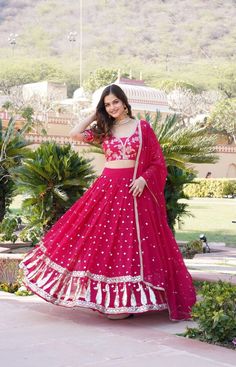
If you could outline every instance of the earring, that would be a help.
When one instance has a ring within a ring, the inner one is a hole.
[[[126,106],[125,105],[124,110],[126,114],[127,116],[128,114],[128,110]]]

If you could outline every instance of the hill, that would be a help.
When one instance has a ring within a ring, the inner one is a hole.
[[[203,86],[216,85],[215,78],[219,78],[219,65],[231,65],[235,62],[236,54],[236,28],[235,24],[236,14],[235,0],[118,0],[84,0],[82,12],[83,40],[82,52],[83,68],[83,79],[89,75],[93,70],[100,67],[121,68],[127,72],[131,69],[137,76],[140,70],[149,84],[157,85],[159,79],[167,77],[182,79],[191,82],[197,82]],[[69,70],[77,70],[77,76],[80,66],[80,1],[67,2],[63,0],[0,0],[0,60],[10,60],[13,65],[15,61],[21,64],[21,59],[35,61],[49,59],[54,63],[59,62]],[[73,41],[69,41],[68,36],[71,31],[78,32]],[[17,34],[16,43],[12,42],[13,35],[9,38],[10,33]]]
[[[154,62],[164,58],[176,57],[182,60],[202,57],[207,58],[213,58],[218,57],[230,59],[235,58],[236,54],[235,38],[236,34],[236,9],[234,0],[138,0],[85,0],[83,4],[83,52],[85,59],[90,58],[109,60],[122,56],[136,58],[140,58],[144,61],[148,60]],[[77,31],[79,36],[80,22],[80,1],[66,2],[62,0],[7,0],[0,0],[0,34],[1,32],[0,47],[6,51],[9,47],[8,37],[10,33],[18,33],[16,49],[19,55],[23,53],[33,56],[62,56],[70,52],[70,48],[74,48],[76,55],[79,47],[79,38],[74,42],[68,42],[68,34],[72,31]]]

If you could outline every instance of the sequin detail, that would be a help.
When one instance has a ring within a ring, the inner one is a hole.
[[[123,138],[119,138],[114,136],[112,136],[104,140],[102,145],[105,155],[105,157],[106,161],[123,160],[136,160],[136,158],[139,146],[139,139],[138,126],[137,126],[135,131],[131,136]]]
[[[161,189],[164,179],[159,183],[159,162],[161,155],[159,148],[157,155],[153,153],[157,148],[156,138],[147,123],[142,123],[139,130],[144,134],[139,136],[139,148],[135,168],[115,169],[105,168],[100,176],[77,202],[59,219],[45,235],[41,244],[37,246],[23,260],[21,266],[24,270],[25,277],[24,282],[31,290],[45,299],[55,304],[71,307],[77,306],[92,308],[105,313],[142,312],[168,308],[171,320],[190,318],[191,307],[195,301],[195,294],[190,275],[185,266],[180,252],[166,221],[163,193]],[[141,175],[147,182],[148,186],[156,196],[159,206],[146,186],[141,196],[135,199],[129,191],[130,184],[135,177]]]
[[[123,160],[136,160],[138,150],[140,142],[138,127],[140,122],[138,122],[134,133],[128,137],[120,137],[111,136],[104,139],[102,143],[102,147],[104,152],[106,161]],[[94,134],[91,129],[87,129],[82,133],[83,137],[83,142],[90,143],[94,142]]]
[[[93,281],[90,279],[73,277],[70,273],[64,273],[56,277],[54,273],[53,282],[48,283],[46,287],[39,286],[37,279],[35,283],[26,278],[25,283],[28,288],[48,301],[55,304],[68,307],[80,306],[92,308],[101,312],[109,314],[128,312],[137,313],[152,310],[163,310],[168,308],[167,303],[163,300],[164,292],[154,289],[142,282],[134,283],[129,281],[125,283],[107,283],[99,281]],[[152,299],[149,297],[150,291],[155,294],[156,303],[154,304]],[[42,277],[42,273],[38,273],[38,279]],[[45,276],[45,280],[50,275],[51,277],[51,270],[48,275]]]

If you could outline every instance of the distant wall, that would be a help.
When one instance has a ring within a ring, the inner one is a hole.
[[[59,144],[72,143],[74,149],[80,152],[90,149],[88,144],[76,142],[69,138],[69,133],[72,128],[72,126],[75,115],[71,114],[52,114],[48,116],[48,121],[46,125],[48,136],[43,136],[36,133],[31,133],[27,135],[29,140],[34,143],[31,148],[35,149],[42,141],[53,141]],[[211,172],[211,178],[236,178],[236,145],[216,145],[216,153],[220,159],[214,164],[196,164],[191,166],[197,170],[199,178],[205,178],[208,172]],[[97,154],[89,153],[88,157],[94,158],[93,165],[97,174],[100,174],[105,162],[104,156],[101,154]],[[7,116],[2,116],[4,125],[7,125]],[[20,128],[23,121],[19,119],[16,126]]]
[[[222,177],[231,178],[236,178],[236,152],[234,153],[228,153],[224,152],[226,153],[218,153],[219,159],[218,163],[212,164],[198,164],[193,166],[195,167],[198,172],[198,177],[202,178],[206,177],[207,173],[211,171],[211,177],[214,178],[224,178]]]

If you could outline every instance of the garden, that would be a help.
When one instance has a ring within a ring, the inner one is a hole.
[[[12,243],[17,247],[18,240],[33,247],[54,222],[82,195],[96,177],[90,165],[91,161],[73,151],[71,145],[61,146],[54,143],[43,143],[34,151],[29,149],[29,144],[24,138],[24,133],[31,128],[32,120],[32,114],[26,114],[26,124],[19,132],[15,128],[15,120],[13,116],[5,129],[1,124],[1,193],[1,224],[0,228],[2,244]],[[205,196],[201,194],[212,184],[212,180],[197,182],[195,173],[187,168],[187,164],[193,162],[214,162],[217,158],[214,153],[214,139],[208,135],[205,129],[201,127],[185,127],[179,128],[179,118],[175,115],[167,116],[164,124],[159,124],[159,114],[153,121],[148,117],[161,144],[168,169],[168,177],[165,192],[169,224],[176,236],[177,240],[186,240],[186,244],[182,247],[183,257],[192,258],[195,254],[203,252],[202,242],[199,238],[202,231],[212,241],[220,241],[225,242],[229,245],[235,245],[233,224],[232,209],[235,202],[236,185],[235,181],[215,182],[214,192],[218,198],[201,197],[192,199],[188,198],[188,190],[196,190],[195,196]],[[197,304],[193,308],[192,317],[197,322],[198,328],[187,329],[183,336],[197,339],[236,349],[236,286],[222,281],[214,283],[195,284],[199,297]],[[9,262],[4,256],[0,262],[0,268],[2,276],[0,290],[10,292],[20,296],[26,296],[33,295],[22,284],[21,274],[18,270],[19,258]],[[229,185],[234,194],[229,198],[225,198]],[[98,152],[100,147],[92,147]],[[194,185],[192,189],[189,185]],[[220,187],[217,192],[216,187]]]

